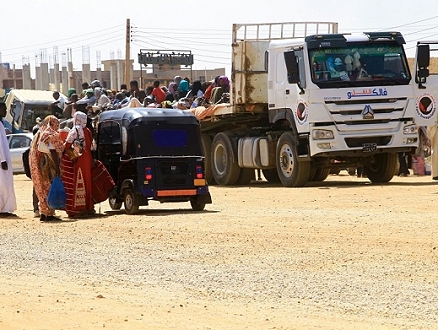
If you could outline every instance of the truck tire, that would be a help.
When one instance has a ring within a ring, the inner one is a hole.
[[[239,177],[236,183],[238,185],[245,185],[249,184],[252,180],[255,180],[255,169],[241,168]]]
[[[279,183],[281,182],[276,168],[272,169],[263,169],[263,175],[268,182],[271,183]]]
[[[232,143],[230,139],[231,135],[223,132],[217,134],[214,138],[212,143],[211,158],[211,167],[213,176],[216,182],[220,185],[232,185],[236,184],[240,174],[241,169],[235,161],[234,163],[234,151],[232,147]]]
[[[211,160],[211,148],[212,140],[210,136],[208,134],[202,133],[201,136],[201,141],[205,157],[204,162],[205,179],[206,179],[209,185],[213,185],[217,183],[214,179],[212,171]]]
[[[313,174],[311,178],[309,176],[309,181],[320,182],[324,181],[328,176],[330,174],[331,170],[330,168],[322,168],[320,167],[315,169]]]
[[[311,167],[310,161],[298,161],[298,156],[295,139],[290,132],[285,132],[280,137],[277,143],[276,154],[276,164],[279,177],[283,185],[287,187],[301,187],[308,181]]]
[[[385,183],[390,181],[394,176],[398,161],[397,153],[382,153],[380,154],[376,154],[372,163],[368,164],[364,166],[366,174],[369,180],[374,183]]]

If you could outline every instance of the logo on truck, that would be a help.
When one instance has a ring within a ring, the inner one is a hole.
[[[296,114],[298,121],[300,124],[304,124],[307,120],[308,114],[308,109],[306,104],[302,101],[298,101],[296,112]]]
[[[374,112],[370,105],[365,105],[365,106],[362,112],[363,119],[374,119]]]
[[[361,90],[357,90],[349,91],[347,93],[347,98],[350,99],[356,97],[385,96],[389,95],[386,89],[387,88],[365,88]]]
[[[418,97],[416,101],[416,109],[417,113],[420,117],[425,119],[429,119],[435,114],[436,110],[436,101],[434,97],[430,94],[429,93],[425,93]]]

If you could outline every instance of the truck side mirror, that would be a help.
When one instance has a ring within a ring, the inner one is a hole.
[[[430,48],[428,44],[418,44],[417,47],[417,56],[416,58],[417,62],[416,83],[420,84],[420,88],[422,87],[422,83],[426,82],[426,79],[429,75],[429,70],[428,68],[430,64]]]
[[[427,68],[430,64],[430,48],[428,44],[421,44],[417,45],[417,64],[419,68]]]
[[[289,83],[291,84],[295,84],[300,82],[300,77],[299,72],[298,61],[294,51],[289,51],[284,53],[285,62],[287,70],[287,78]]]

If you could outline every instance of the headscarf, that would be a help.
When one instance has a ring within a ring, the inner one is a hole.
[[[174,82],[170,82],[172,83],[169,83],[168,89],[171,94],[175,94],[176,92],[177,84]]]
[[[84,147],[85,145],[85,139],[84,130],[82,130],[86,127],[87,123],[87,116],[84,112],[76,111],[73,117],[74,125],[72,129],[70,130],[68,135],[65,142],[72,143],[75,139],[79,139],[83,140]]]
[[[189,85],[188,81],[187,81],[183,79],[182,79],[179,84],[178,87],[178,92],[180,92],[187,93],[189,90]]]
[[[49,136],[54,134],[58,134],[57,130],[59,126],[59,122],[58,118],[53,115],[47,115],[42,122],[40,129],[39,141],[43,141],[45,142]]]
[[[192,89],[192,93],[191,93],[193,97],[197,97],[198,91],[202,90],[202,85],[200,80],[196,80],[193,82]]]
[[[218,80],[220,83],[221,79],[222,81],[226,87],[230,86],[230,81],[229,81],[227,76],[220,76]]]
[[[101,87],[95,87],[94,90],[94,97],[95,95],[96,99],[99,99],[100,95],[101,96],[103,92]]]
[[[42,150],[39,145],[40,142],[44,142],[44,144],[49,144],[48,138],[53,135],[58,135],[58,128],[59,120],[54,115],[50,115],[45,117],[41,124],[40,128],[36,134],[33,140],[32,145],[32,150],[38,150],[37,166],[42,176],[43,180],[48,180],[51,182],[55,176],[59,174],[59,164],[55,162],[50,151],[47,146],[47,152]],[[59,152],[58,154],[59,158],[61,156]]]
[[[67,97],[69,98],[74,94],[76,94],[76,89],[74,88],[69,88],[67,93]]]
[[[174,82],[175,82],[178,87],[180,82],[181,82],[182,78],[181,76],[175,76],[174,78]]]

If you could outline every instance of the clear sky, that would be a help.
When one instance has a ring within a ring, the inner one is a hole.
[[[259,23],[311,21],[338,22],[340,33],[393,30],[402,32],[407,42],[406,48],[408,56],[412,56],[416,40],[431,39],[438,40],[438,0],[368,0],[364,1],[350,0],[227,0],[217,1],[195,0],[166,0],[162,1],[132,0],[119,1],[113,0],[13,0],[1,5],[2,37],[0,43],[1,61],[14,64],[19,68],[25,63],[30,63],[33,68],[43,57],[52,65],[55,61],[55,54],[57,49],[57,62],[62,65],[67,53],[71,53],[75,70],[80,68],[82,63],[90,61],[92,71],[96,69],[100,52],[100,60],[124,58],[125,54],[126,19],[130,19],[132,27],[131,57],[135,62],[135,69],[139,69],[137,55],[140,49],[191,50],[195,58],[194,69],[226,67],[228,74],[230,69],[231,39],[232,23]]]

